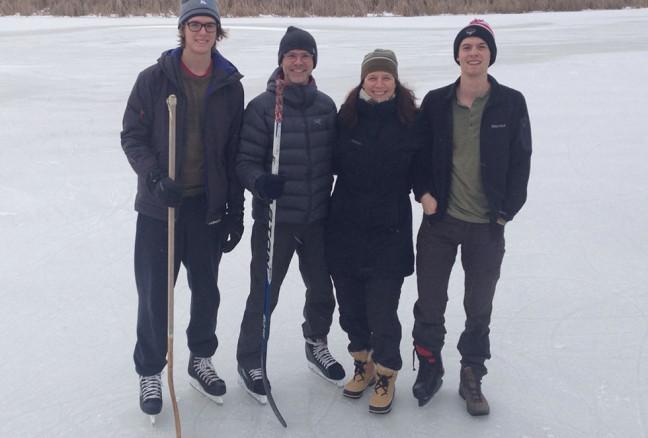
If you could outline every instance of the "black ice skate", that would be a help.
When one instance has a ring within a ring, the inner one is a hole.
[[[306,337],[305,350],[309,368],[318,375],[328,381],[341,387],[344,385],[345,372],[341,364],[336,361],[332,356],[328,348],[326,338],[321,338],[315,339]]]
[[[211,400],[218,404],[223,404],[222,396],[226,393],[226,384],[217,374],[209,357],[199,357],[191,354],[189,360],[188,371],[190,378],[190,384],[199,392]]]
[[[267,395],[263,383],[262,372],[261,368],[247,369],[238,364],[239,382],[249,395],[261,404],[265,405],[267,402]]]
[[[416,354],[419,360],[419,368],[416,380],[412,388],[414,397],[418,400],[419,406],[425,406],[440,388],[443,382],[444,369],[442,362],[441,355],[433,353],[418,345],[415,348]]]
[[[160,373],[150,376],[140,376],[139,383],[140,381],[140,394],[139,398],[141,411],[150,416],[151,423],[155,425],[155,416],[161,412],[162,406],[162,389],[161,374]]]

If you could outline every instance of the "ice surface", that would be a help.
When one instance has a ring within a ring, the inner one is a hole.
[[[275,397],[290,427],[283,430],[268,407],[259,406],[236,384],[235,343],[248,289],[250,211],[243,243],[223,259],[216,367],[229,386],[224,405],[219,407],[190,388],[186,371],[187,351],[183,332],[188,316],[188,289],[182,273],[176,289],[176,383],[185,437],[606,437],[648,437],[648,190],[645,104],[648,100],[648,10],[634,10],[485,16],[497,32],[498,60],[490,71],[500,82],[521,90],[527,98],[535,142],[528,204],[507,228],[507,249],[492,322],[492,358],[484,387],[493,411],[488,418],[469,418],[457,393],[459,359],[455,346],[464,321],[461,303],[463,277],[458,265],[450,282],[445,386],[425,408],[418,408],[410,390],[416,374],[411,367],[412,307],[417,293],[413,276],[406,280],[399,309],[404,333],[401,349],[404,359],[393,412],[384,418],[367,413],[367,397],[356,401],[343,398],[339,390],[307,370],[300,327],[304,288],[294,263],[287,277],[273,322],[268,364]],[[0,276],[3,286],[0,290],[0,437],[173,437],[173,413],[165,390],[165,407],[154,429],[138,407],[137,380],[131,358],[135,335],[136,295],[132,267],[135,214],[132,208],[136,180],[120,148],[119,134],[125,102],[138,72],[155,61],[163,49],[176,45],[176,20],[163,18],[106,18],[0,17]],[[427,90],[453,82],[458,72],[450,49],[455,33],[472,15],[410,18],[247,18],[223,20],[231,35],[220,48],[243,72],[247,101],[263,90],[276,61],[278,43],[287,24],[303,26],[314,33],[321,53],[315,74],[319,86],[339,103],[359,81],[360,59],[376,47],[395,49],[400,63],[400,77],[422,98]],[[329,337],[331,351],[352,371],[344,334],[336,322]]]

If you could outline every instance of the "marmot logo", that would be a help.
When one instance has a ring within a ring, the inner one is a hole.
[[[505,128],[506,126],[506,124],[493,124],[492,123],[491,128],[495,129],[500,128]]]
[[[466,35],[470,36],[474,34],[476,31],[476,29],[474,28],[470,28],[465,31]]]

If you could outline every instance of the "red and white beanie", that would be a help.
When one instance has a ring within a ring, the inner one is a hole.
[[[481,19],[473,19],[468,26],[464,27],[457,35],[454,41],[454,56],[455,62],[459,63],[457,60],[460,43],[466,38],[471,37],[478,37],[485,41],[489,48],[490,52],[490,59],[489,66],[495,62],[497,53],[497,48],[494,37],[494,33],[490,25],[485,21]]]

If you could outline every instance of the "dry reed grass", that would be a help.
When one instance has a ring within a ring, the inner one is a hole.
[[[369,14],[391,13],[404,16],[475,13],[516,13],[534,11],[568,11],[588,9],[617,9],[627,7],[648,7],[648,0],[220,0],[222,14],[228,16],[255,16],[261,14],[291,16],[363,16]],[[73,16],[90,15],[174,15],[178,8],[179,0],[0,0],[0,15],[27,15],[40,14]]]

